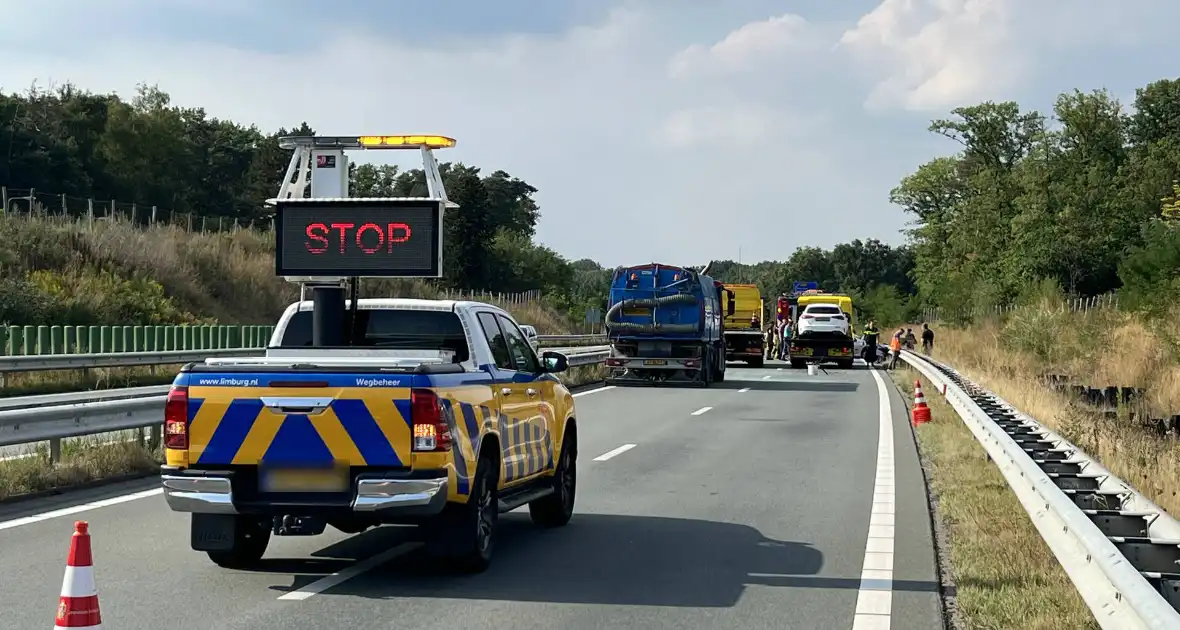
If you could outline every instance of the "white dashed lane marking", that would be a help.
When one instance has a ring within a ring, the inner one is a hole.
[[[708,412],[714,408],[710,406],[706,406],[695,411],[690,415],[698,416]]]
[[[634,448],[637,444],[625,444],[595,458],[594,461],[606,461]]]

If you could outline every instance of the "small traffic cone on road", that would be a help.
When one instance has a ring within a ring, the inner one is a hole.
[[[915,381],[914,389],[915,399],[912,411],[912,425],[915,426],[931,421],[931,414],[922,392],[920,381]]]
[[[92,562],[91,542],[87,521],[77,521],[71,541],[55,623],[54,630],[77,629],[101,630],[101,619]]]

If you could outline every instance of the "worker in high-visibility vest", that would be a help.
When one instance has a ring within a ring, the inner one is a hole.
[[[863,333],[863,340],[865,344],[863,351],[863,358],[867,364],[872,365],[877,359],[879,332],[876,325],[875,320],[871,319],[866,322]]]
[[[893,336],[890,343],[890,347],[891,355],[888,369],[894,369],[900,357],[900,353],[902,348],[902,337],[905,333],[904,329],[899,329]]]

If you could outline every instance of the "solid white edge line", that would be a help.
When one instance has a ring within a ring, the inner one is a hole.
[[[771,377],[771,375],[767,375],[762,377],[762,380],[769,380]]]
[[[580,392],[572,394],[573,397],[578,397],[586,395],[613,389],[617,386],[611,385],[594,389]]]
[[[396,558],[408,553],[421,543],[403,543],[395,547],[356,563],[295,590],[280,596],[276,599],[282,601],[303,601],[311,597]]]
[[[708,412],[714,408],[710,406],[706,406],[699,409],[691,413],[692,416],[698,416]]]
[[[747,388],[743,388],[739,390],[738,389],[738,393],[745,393],[751,390],[747,386]]]
[[[878,446],[873,496],[870,514],[870,521],[852,630],[889,630],[891,626],[895,531],[895,484],[894,443],[891,406],[887,386],[877,369],[870,369],[877,388],[879,401]]]
[[[630,450],[636,446],[636,444],[625,444],[595,458],[593,461],[606,461],[623,453]]]
[[[162,494],[163,488],[156,488],[147,490],[55,510],[0,522],[0,531],[61,517],[128,502],[139,499]]]

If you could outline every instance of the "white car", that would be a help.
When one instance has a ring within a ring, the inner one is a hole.
[[[534,326],[528,325],[521,325],[520,328],[524,334],[528,342],[535,352],[539,355],[539,345],[538,334]]]
[[[850,325],[847,315],[837,306],[833,304],[809,304],[798,319],[796,334],[800,335],[817,334],[830,334],[834,333],[850,335]]]

